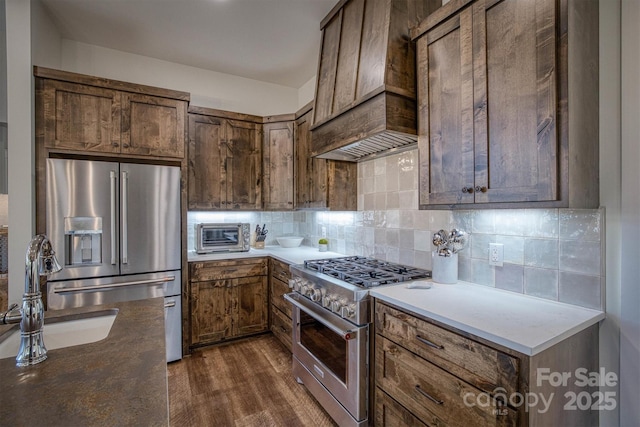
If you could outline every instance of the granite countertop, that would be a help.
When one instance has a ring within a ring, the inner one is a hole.
[[[192,262],[216,260],[235,259],[270,256],[288,264],[301,264],[306,260],[342,257],[347,255],[336,252],[326,251],[328,252],[320,252],[318,248],[307,246],[302,246],[294,248],[284,248],[278,245],[269,245],[262,249],[256,249],[252,248],[247,252],[228,252],[200,255],[192,251],[188,251],[188,261]]]
[[[49,350],[47,360],[33,366],[19,368],[15,364],[15,358],[0,359],[0,376],[3,388],[0,409],[0,419],[3,425],[91,426],[124,425],[168,426],[167,370],[166,365],[163,297],[144,300],[118,303],[75,309],[46,312],[45,319],[71,314],[115,308],[119,310],[109,335],[104,340],[79,346]],[[0,328],[0,333],[17,326]]]
[[[441,284],[428,281],[433,286],[429,289],[407,289],[405,284],[394,285],[373,289],[371,295],[379,299],[416,313],[530,356],[535,355],[582,330],[605,319],[604,312],[547,300],[493,288],[462,282],[451,285]]]

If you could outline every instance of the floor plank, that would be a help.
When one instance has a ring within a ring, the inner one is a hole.
[[[313,398],[303,385],[298,384],[291,373],[291,355],[273,335],[269,334],[199,350],[188,357],[168,365],[168,377],[171,426],[188,427],[213,426],[258,427],[300,426],[335,427],[335,423]]]

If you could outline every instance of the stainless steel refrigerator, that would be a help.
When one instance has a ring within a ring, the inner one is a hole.
[[[181,250],[180,167],[65,159],[47,159],[46,206],[47,234],[64,269],[48,278],[47,307],[51,310],[157,297],[165,297],[165,326],[167,338],[167,361],[181,359]]]

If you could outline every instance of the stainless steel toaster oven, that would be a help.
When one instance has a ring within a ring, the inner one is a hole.
[[[238,252],[249,251],[250,245],[250,223],[197,223],[195,232],[196,252],[199,254],[219,252]]]

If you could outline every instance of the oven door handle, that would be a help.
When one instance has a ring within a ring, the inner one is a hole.
[[[353,329],[353,326],[341,318],[335,313],[329,312],[313,303],[308,303],[302,299],[299,301],[300,295],[295,293],[284,294],[284,298],[294,306],[313,318],[315,320],[321,323],[335,333],[341,336],[346,341],[356,338],[359,328]],[[336,317],[333,319],[329,318],[329,316]]]

